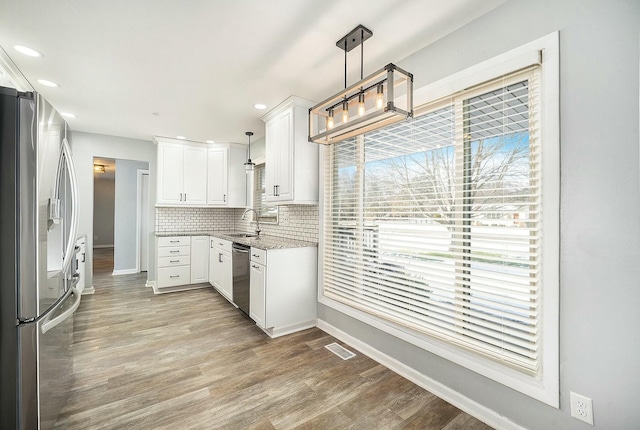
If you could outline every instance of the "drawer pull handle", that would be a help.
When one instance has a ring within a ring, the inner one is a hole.
[[[170,263],[177,263],[181,260],[170,260]]]
[[[170,240],[170,243],[178,243],[181,241],[177,240]]]
[[[255,265],[253,265],[251,266],[255,269],[259,269],[259,266]]]
[[[256,254],[252,254],[252,256],[257,258],[260,256]]]
[[[170,278],[178,278],[181,276],[179,275],[171,275]]]
[[[177,250],[171,250],[168,252],[173,253],[178,253],[181,251]]]

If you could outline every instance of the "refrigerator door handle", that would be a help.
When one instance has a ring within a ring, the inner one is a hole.
[[[50,330],[57,326],[72,315],[76,311],[79,306],[81,299],[81,295],[76,286],[78,282],[78,278],[74,276],[73,282],[73,286],[71,289],[71,294],[64,300],[58,305],[58,307],[65,303],[72,294],[74,297],[74,301],[70,307],[59,315],[53,319],[47,318],[40,326],[41,333],[44,334]],[[53,312],[50,312],[49,315],[53,315]]]
[[[76,173],[69,144],[65,137],[62,142],[62,150],[66,160],[65,164],[68,170],[71,190],[71,223],[69,235],[66,248],[63,259],[63,265],[62,269],[63,273],[67,273],[74,255],[78,221],[78,212],[77,208],[78,202],[78,189]]]

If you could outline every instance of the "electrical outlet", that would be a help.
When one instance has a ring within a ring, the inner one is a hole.
[[[571,416],[583,421],[593,426],[593,412],[592,399],[575,393],[570,391]]]

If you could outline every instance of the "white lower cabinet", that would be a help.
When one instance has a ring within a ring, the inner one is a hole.
[[[303,248],[293,248],[264,250],[256,248],[251,248],[250,293],[250,316],[270,337],[276,337],[316,326],[317,282],[317,247],[305,247]]]
[[[232,277],[232,263],[231,252],[232,242],[222,239],[211,237],[210,240],[209,269],[210,273],[209,277],[209,281],[228,301],[233,302]]]
[[[265,328],[265,296],[266,274],[266,266],[255,262],[251,260],[250,267],[250,316],[260,328]]]
[[[208,236],[173,236],[171,237],[159,237],[157,240],[157,252],[156,250],[158,272],[157,277],[157,288],[160,290],[171,287],[185,286],[207,282],[209,265],[209,255]]]
[[[204,283],[208,282],[209,274],[209,236],[193,236],[191,239],[191,284],[200,283]]]

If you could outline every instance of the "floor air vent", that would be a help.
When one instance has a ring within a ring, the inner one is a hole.
[[[326,348],[344,360],[351,359],[349,358],[355,357],[356,354],[346,349],[340,345],[335,342],[325,346],[325,348]]]

